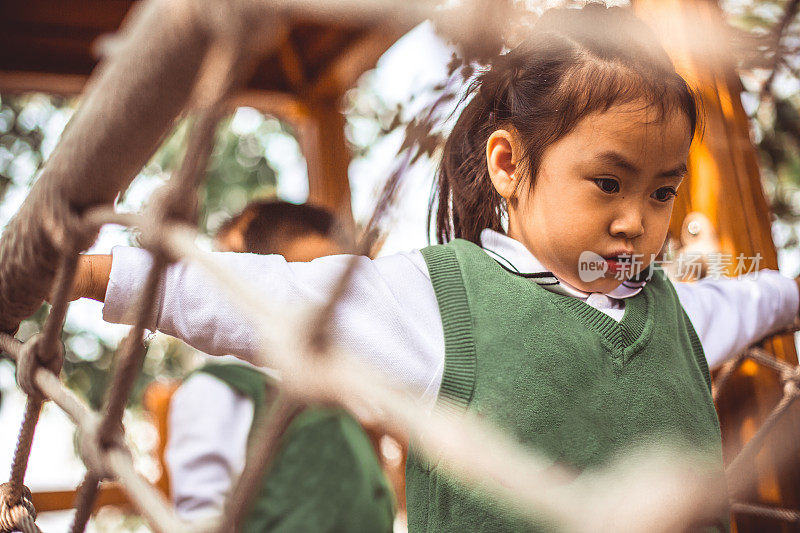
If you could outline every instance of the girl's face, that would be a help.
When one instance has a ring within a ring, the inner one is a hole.
[[[520,187],[503,187],[503,164],[507,162],[507,176],[514,182],[520,166],[513,166],[514,154],[505,159],[502,153],[493,153],[492,139],[500,132],[495,132],[487,145],[490,173],[497,189],[508,200],[509,222],[508,235],[523,243],[547,269],[574,287],[590,292],[609,292],[634,273],[650,264],[661,249],[667,234],[675,193],[684,176],[691,138],[689,121],[681,111],[670,112],[660,122],[653,119],[654,111],[636,103],[618,105],[583,118],[572,131],[545,150],[534,182],[527,181]],[[605,261],[601,259],[627,254],[619,261]],[[502,152],[502,138],[494,147]],[[598,270],[598,262],[605,265],[605,272]],[[516,143],[509,138],[508,149]]]

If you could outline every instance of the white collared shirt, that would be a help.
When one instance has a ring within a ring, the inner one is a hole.
[[[347,350],[380,369],[433,404],[440,385],[444,362],[444,339],[438,307],[424,260],[419,250],[371,260],[363,258],[347,292],[336,310],[334,338]],[[252,403],[209,375],[195,374],[173,397],[167,455],[176,507],[185,518],[198,518],[219,513],[232,479],[241,471],[252,415]],[[798,312],[798,291],[794,281],[774,271],[760,271],[758,276],[734,280],[706,280],[695,283],[675,283],[677,294],[700,338],[711,367],[772,331],[791,323]],[[182,339],[204,352],[219,355],[234,352],[247,361],[256,361],[254,332],[201,267],[180,263],[169,266],[160,286],[156,321],[149,326]],[[227,253],[217,255],[227,268],[267,297],[289,304],[324,303],[335,288],[338,276],[348,267],[349,256],[330,256],[307,263],[287,263],[282,257]],[[126,312],[144,283],[151,260],[149,254],[141,249],[118,247],[113,252],[112,270],[104,307],[105,320],[125,323]],[[546,270],[521,243],[489,229],[481,234],[483,248],[504,267],[522,274],[540,273]],[[624,313],[624,301],[644,285],[621,287],[609,293],[585,293],[554,278],[537,278],[543,286],[576,297],[619,321]]]
[[[507,270],[523,275],[538,274],[546,274],[542,277],[532,278],[532,282],[538,283],[547,290],[578,298],[620,322],[624,313],[624,299],[639,293],[647,282],[627,280],[609,293],[591,293],[583,291],[558,278],[546,269],[534,255],[520,242],[505,235],[489,229],[484,229],[481,233],[481,244],[485,251]]]

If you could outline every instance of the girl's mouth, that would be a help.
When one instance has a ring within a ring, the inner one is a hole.
[[[604,258],[608,266],[608,271],[614,273],[629,270],[632,264],[631,256],[613,256],[611,257]]]

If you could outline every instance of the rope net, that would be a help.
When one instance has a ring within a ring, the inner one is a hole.
[[[698,521],[712,522],[729,504],[722,498],[713,498],[712,481],[698,475],[691,461],[654,452],[647,456],[647,469],[617,463],[584,479],[513,442],[509,437],[473,417],[438,407],[432,410],[328,342],[325,334],[307,340],[303,332],[324,332],[336,298],[319,308],[285,309],[253,296],[259,294],[195,246],[194,209],[184,202],[200,184],[226,99],[285,28],[285,20],[300,11],[304,16],[332,19],[357,13],[362,21],[391,20],[408,26],[431,15],[429,3],[349,0],[296,2],[148,0],[122,30],[91,83],[82,104],[24,204],[0,240],[0,348],[16,362],[18,382],[28,399],[8,482],[0,486],[0,531],[39,531],[29,490],[22,484],[42,403],[48,399],[63,409],[77,426],[79,452],[88,469],[79,489],[71,532],[84,531],[103,480],[118,480],[134,506],[155,531],[237,531],[282,433],[298,409],[309,403],[339,404],[362,421],[379,427],[392,436],[408,435],[426,456],[466,483],[479,483],[532,518],[544,511],[570,530],[675,531]],[[178,259],[198,264],[231,295],[260,338],[259,363],[280,370],[283,379],[278,399],[251,441],[255,444],[218,520],[189,524],[180,519],[161,493],[136,472],[123,436],[122,416],[145,354],[145,325],[152,322],[158,286],[166,265]],[[156,259],[134,306],[134,325],[119,347],[102,409],[93,411],[58,379],[64,352],[59,341],[79,253],[89,246],[104,223],[138,227],[142,244]],[[142,215],[116,213],[109,206],[144,164],[174,119],[184,109],[194,110],[195,118],[182,166]],[[754,482],[745,468],[762,446],[766,434],[798,398],[800,369],[755,346],[728,364],[716,381],[715,397],[738,366],[747,359],[777,371],[784,385],[784,396],[765,423],[726,470],[734,495]],[[12,336],[19,322],[37,309],[48,292],[54,304],[41,332],[23,344]],[[800,512],[736,502],[732,510],[798,523]],[[467,35],[482,11],[473,8],[476,18],[443,16],[454,35]],[[345,287],[356,261],[339,282]],[[268,35],[254,45],[251,35]]]

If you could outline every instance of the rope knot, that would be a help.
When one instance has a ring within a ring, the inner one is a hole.
[[[116,425],[109,434],[101,434],[101,421],[93,420],[78,428],[77,441],[79,454],[89,470],[101,480],[114,478],[114,474],[108,462],[107,450],[113,447],[129,453],[128,448],[124,445],[123,430],[121,423]]]
[[[30,529],[30,524],[36,519],[36,511],[33,505],[31,491],[26,487],[22,485],[22,494],[17,501],[12,501],[14,494],[13,488],[11,482],[0,484],[0,532],[5,533],[15,531],[26,531]]]
[[[800,366],[788,368],[781,371],[780,376],[785,385],[787,383],[794,383],[795,385],[800,384]]]
[[[800,388],[795,381],[791,380],[784,383],[784,397],[795,397],[800,396]]]
[[[34,377],[36,371],[40,365],[56,375],[60,372],[64,357],[64,348],[60,341],[52,343],[47,343],[42,333],[38,333],[23,344],[17,358],[16,367],[16,374],[18,385],[29,397],[43,397],[42,393],[35,384]]]
[[[50,194],[49,210],[45,210],[41,215],[44,229],[54,248],[58,250],[63,254],[74,254],[89,247],[96,239],[99,229],[96,225],[89,223],[67,202],[63,200],[63,197],[54,189]]]

